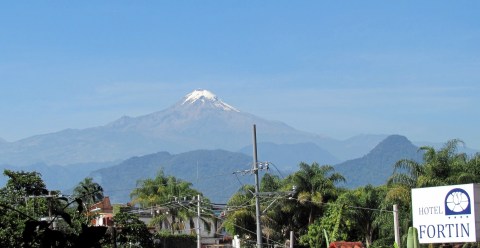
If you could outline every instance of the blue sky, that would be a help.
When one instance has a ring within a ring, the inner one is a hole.
[[[461,138],[470,147],[480,149],[479,115],[480,97],[480,1],[290,1],[273,0],[263,1],[2,1],[0,5],[0,137],[10,142],[33,135],[57,131],[67,128],[84,128],[107,124],[123,115],[138,116],[167,108],[196,88],[208,89],[235,108],[269,119],[282,121],[298,129],[340,139],[362,134],[402,134],[414,141],[444,142],[453,138]]]

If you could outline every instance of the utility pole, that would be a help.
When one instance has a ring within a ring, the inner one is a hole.
[[[36,204],[36,198],[43,198],[47,199],[48,213],[48,220],[52,225],[53,230],[56,230],[57,226],[57,224],[55,220],[54,222],[55,217],[52,217],[52,202],[53,198],[57,198],[58,196],[59,195],[54,195],[53,196],[52,191],[48,191],[48,195],[37,195],[27,196],[25,197],[25,201],[27,204],[27,199],[32,198],[33,198],[34,202],[33,211],[34,218],[37,218],[35,210]]]
[[[198,226],[197,233],[197,248],[201,248],[201,231],[200,227],[201,219],[201,197],[199,193],[197,196],[197,228]]]
[[[262,239],[260,214],[259,193],[259,186],[258,165],[257,153],[256,130],[256,126],[254,123],[253,128],[253,169],[255,177],[255,195],[256,217],[256,224],[257,244],[257,248],[261,248],[262,246]]]
[[[255,196],[256,218],[256,229],[257,241],[256,248],[262,248],[262,238],[261,219],[261,215],[259,197],[262,194],[274,194],[274,192],[266,192],[260,193],[259,186],[259,174],[258,176],[259,171],[264,169],[268,170],[269,162],[258,162],[257,153],[256,130],[256,126],[254,123],[253,128],[253,165],[252,169],[234,172],[234,174],[240,173],[243,174],[255,174],[255,192],[251,192]],[[267,210],[273,203],[272,203],[264,210]],[[291,193],[295,191],[285,192],[286,193]]]
[[[49,220],[51,223],[53,221],[53,223],[52,224],[53,231],[54,230],[58,229],[57,228],[56,222],[55,220],[54,222],[52,216],[52,198],[55,196],[53,196],[51,191],[49,191],[48,194],[47,200],[49,212]]]
[[[394,204],[393,207],[394,225],[394,231],[395,241],[399,248],[400,246],[401,248],[400,243],[400,234],[399,225],[398,208],[397,204]]]

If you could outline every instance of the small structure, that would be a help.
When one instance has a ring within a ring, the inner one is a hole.
[[[329,248],[364,248],[363,244],[360,242],[352,242],[341,241],[337,242],[331,242],[329,246]]]
[[[113,208],[111,204],[110,200],[108,196],[107,196],[103,198],[103,200],[92,205],[89,210],[90,214],[91,214],[95,217],[92,221],[92,225],[97,226],[113,226]]]

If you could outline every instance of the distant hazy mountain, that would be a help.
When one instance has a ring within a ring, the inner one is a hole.
[[[363,135],[358,135],[345,140],[323,139],[315,142],[320,146],[325,149],[339,159],[343,161],[360,157],[366,154],[389,135],[365,134],[361,134]]]
[[[418,151],[418,147],[412,144],[406,137],[398,135],[391,135],[381,142],[371,151],[366,155],[360,158],[349,160],[339,164],[335,165],[335,171],[341,173],[347,179],[346,186],[349,188],[354,188],[368,184],[377,185],[385,184],[387,179],[392,175],[395,163],[402,159],[412,159],[421,163],[423,157],[422,153]]]
[[[173,155],[166,152],[162,152],[128,159],[117,165],[107,168],[100,169],[90,174],[96,182],[100,183],[114,202],[129,202],[129,194],[135,187],[137,179],[153,178],[161,168],[166,175],[171,175],[193,183],[194,187],[202,192],[214,202],[226,202],[238,189],[242,184],[253,183],[253,175],[234,175],[233,172],[251,169],[252,157],[248,155],[252,147],[242,149],[247,154],[230,152],[223,150],[199,150]],[[405,158],[413,159],[420,161],[422,156],[417,147],[404,137],[397,135],[389,136],[363,157],[335,165],[335,170],[345,176],[347,180],[346,187],[353,188],[368,184],[379,185],[384,184],[393,171],[393,164],[399,160]],[[277,145],[269,143],[262,143],[257,147],[259,161],[269,161],[268,156],[278,156],[274,153],[285,152],[284,156],[287,160],[290,156],[295,157],[299,149],[313,149],[314,153],[322,151],[312,144],[282,145]],[[294,165],[285,167],[278,162],[274,162],[284,177],[298,170],[297,159],[292,158]],[[277,169],[270,166],[270,173],[278,175]],[[312,161],[302,160],[307,163],[318,162],[315,158],[310,158]]]
[[[7,165],[0,165],[0,187],[4,186],[8,179],[7,177],[2,175],[4,169],[7,169],[17,171],[21,170],[30,172],[33,171],[39,172],[42,176],[43,181],[45,182],[48,189],[53,190],[65,190],[71,188],[75,186],[86,177],[93,171],[101,168],[113,165],[113,163],[100,163],[78,164],[73,165],[69,166],[49,165],[42,163],[38,163],[19,168],[19,167]]]
[[[268,141],[278,143],[297,143],[302,141],[319,139],[318,135],[299,131],[281,122],[266,120],[248,113],[240,111],[218,99],[213,93],[205,90],[198,90],[189,94],[175,105],[165,110],[135,118],[123,118],[108,125],[108,127],[125,132],[139,133],[145,136],[158,138],[169,143],[169,146],[163,146],[161,150],[172,152],[180,152],[198,149],[223,149],[233,151],[252,143],[252,125],[257,124],[257,136],[259,141]]]
[[[274,163],[281,171],[294,171],[298,169],[298,164],[301,162],[305,162],[310,164],[317,161],[320,164],[330,164],[332,165],[339,162],[339,160],[327,151],[321,148],[317,145],[313,143],[283,144],[276,144],[268,142],[257,143],[257,152],[259,161],[266,161]],[[253,152],[253,146],[251,145],[241,149],[240,152],[252,156]]]
[[[104,126],[82,129],[69,129],[53,133],[38,135],[14,142],[0,142],[0,163],[22,166],[39,163],[67,165],[68,164],[113,161],[160,151],[165,151],[176,153],[200,149],[222,149],[235,151],[252,143],[252,125],[257,124],[257,141],[262,142],[270,142],[278,144],[313,143],[342,160],[366,153],[375,145],[367,139],[365,143],[360,140],[354,142],[346,141],[340,141],[297,130],[281,122],[266,120],[251,114],[240,111],[222,101],[212,93],[206,90],[195,90],[169,108],[143,116],[135,117],[129,117],[125,116]]]
[[[123,203],[130,201],[129,194],[136,186],[136,182],[141,179],[154,178],[159,170],[163,169],[166,176],[171,175],[186,181],[193,183],[193,188],[202,192],[210,199],[214,202],[227,202],[231,195],[241,187],[242,183],[253,183],[253,175],[234,175],[232,172],[250,169],[252,162],[252,157],[239,153],[230,152],[223,150],[197,150],[175,155],[166,152],[162,152],[128,159],[117,165],[110,167],[97,170],[93,172],[89,175],[104,188],[105,194],[110,196],[112,202]]]

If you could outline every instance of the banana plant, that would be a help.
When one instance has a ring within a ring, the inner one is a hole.
[[[419,243],[418,232],[417,228],[413,227],[409,227],[408,231],[407,242],[407,248],[418,248],[420,247]]]

